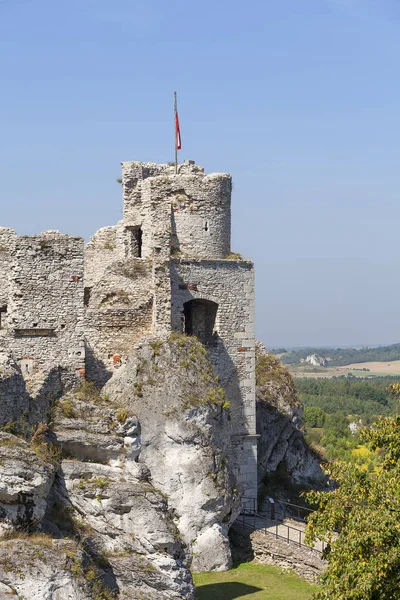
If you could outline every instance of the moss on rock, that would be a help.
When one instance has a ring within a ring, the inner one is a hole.
[[[174,388],[174,379],[176,383],[177,394],[175,398],[179,400],[180,406],[186,409],[208,405],[220,406],[225,410],[229,410],[230,404],[224,390],[220,385],[207,354],[206,350],[199,340],[193,336],[188,336],[175,332],[166,340],[157,339],[149,342],[149,346],[152,350],[152,356],[149,357],[146,351],[138,353],[136,370],[137,378],[134,384],[136,398],[143,398],[145,391],[149,393],[149,386],[154,388],[168,386]]]
[[[292,408],[303,406],[298,398],[297,393],[293,379],[287,369],[274,355],[267,352],[262,344],[258,343],[256,347],[256,379],[257,401],[269,403],[278,408],[287,405]]]

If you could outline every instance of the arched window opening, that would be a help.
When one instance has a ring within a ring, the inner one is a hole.
[[[213,335],[215,331],[216,319],[218,308],[218,304],[209,300],[199,299],[194,299],[184,303],[185,334],[196,336],[203,344],[208,345],[212,343],[214,338]]]

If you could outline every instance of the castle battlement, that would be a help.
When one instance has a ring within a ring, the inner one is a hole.
[[[18,361],[26,379],[44,378],[55,370],[59,371],[62,385],[70,385],[73,380],[84,376],[103,385],[123,363],[142,339],[151,336],[166,337],[175,331],[197,336],[205,346],[231,402],[232,452],[240,482],[251,496],[255,496],[257,487],[255,393],[254,269],[252,263],[231,255],[231,201],[232,183],[230,174],[208,174],[192,161],[185,161],[175,174],[175,166],[136,162],[122,162],[123,220],[113,226],[105,227],[96,232],[85,248],[81,238],[50,231],[31,236],[18,236],[12,229],[0,228],[0,349],[9,353]]]
[[[122,163],[122,174],[124,231],[127,254],[138,251],[138,235],[142,241],[141,256],[148,257],[158,242],[155,238],[160,229],[168,228],[168,239],[163,243],[171,244],[174,251],[206,258],[224,258],[230,253],[231,209],[231,197],[232,183],[230,174],[217,174],[205,175],[203,168],[187,160],[188,164],[180,165],[179,174],[175,174],[175,167],[145,163]]]

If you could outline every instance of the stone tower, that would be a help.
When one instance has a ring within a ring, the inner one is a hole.
[[[143,332],[143,322],[151,335],[165,336],[175,331],[197,336],[206,347],[215,369],[230,398],[232,413],[232,452],[239,480],[249,497],[257,497],[257,447],[255,403],[254,269],[252,263],[231,252],[231,177],[227,174],[205,174],[203,169],[191,161],[185,161],[176,175],[174,166],[133,162],[122,163],[123,219],[116,228],[101,230],[87,247],[86,277],[93,282],[90,265],[101,265],[104,274],[91,293],[100,291],[100,295],[118,293],[109,289],[110,275],[107,266],[111,254],[125,265],[125,269],[138,272],[131,283],[123,288],[124,293],[136,295],[137,316],[132,321],[141,320],[139,328],[132,323],[131,329]],[[108,357],[97,356],[102,362],[123,360],[129,350],[122,341],[123,329],[119,329],[114,339],[121,337],[121,344],[108,349]],[[108,316],[121,324],[121,315],[114,304]],[[115,302],[127,301],[126,296],[114,296]],[[105,340],[102,333],[97,339]],[[95,258],[99,251],[102,258]],[[96,355],[95,343],[92,351]]]

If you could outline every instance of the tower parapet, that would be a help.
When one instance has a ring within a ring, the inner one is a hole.
[[[166,241],[172,254],[179,254],[195,258],[224,258],[230,254],[231,233],[231,196],[232,184],[230,175],[217,173],[206,175],[203,169],[192,161],[186,161],[175,175],[175,166],[157,165],[153,163],[122,163],[122,176],[124,211],[123,229],[121,233],[121,243],[126,246],[126,256],[130,252],[145,258],[151,256],[158,242],[154,238],[154,233],[162,227],[167,235]],[[166,209],[169,214],[167,221],[163,218]]]

